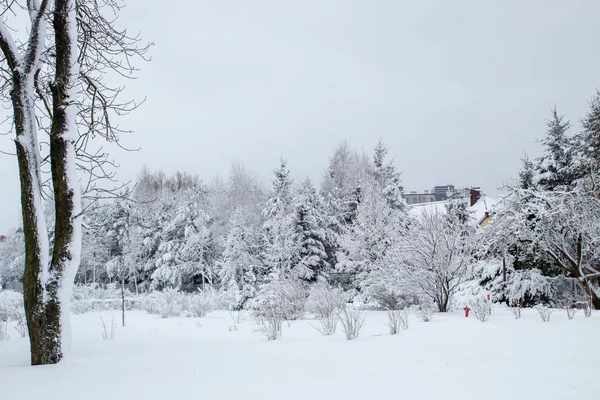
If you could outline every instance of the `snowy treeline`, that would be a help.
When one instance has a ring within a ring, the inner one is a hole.
[[[309,284],[320,283],[342,287],[364,302],[369,302],[384,308],[396,308],[417,301],[435,302],[440,310],[446,310],[453,291],[466,277],[466,268],[471,257],[468,243],[474,227],[462,198],[448,202],[445,207],[456,211],[420,216],[411,215],[403,199],[400,175],[384,144],[379,142],[370,156],[353,151],[344,143],[335,150],[319,187],[309,179],[294,181],[284,159],[275,168],[270,188],[265,188],[254,175],[238,163],[233,164],[226,179],[216,179],[207,185],[188,173],[178,173],[170,177],[161,172],[141,171],[132,199],[115,199],[92,206],[85,212],[82,263],[76,278],[78,284],[120,283],[134,293],[172,288],[190,291],[206,287],[218,287],[231,309],[240,309],[258,295],[254,304],[282,285],[301,288],[307,293]],[[18,229],[0,249],[2,281],[19,279],[23,266],[21,234]]]
[[[264,187],[251,172],[234,162],[226,179],[216,179],[207,184],[190,174],[180,173],[171,176],[142,169],[131,199],[115,199],[89,208],[85,214],[82,262],[76,280],[79,285],[116,283],[135,293],[172,289],[194,292],[198,289],[216,288],[228,309],[266,309],[275,302],[287,302],[298,315],[314,284],[343,288],[347,300],[393,311],[414,304],[444,312],[454,305],[460,307],[487,298],[517,306],[545,303],[563,305],[585,300],[600,308],[598,285],[600,274],[596,244],[600,238],[599,170],[600,161],[600,95],[595,96],[580,132],[569,134],[570,124],[553,109],[542,144],[544,154],[536,160],[525,158],[517,180],[508,185],[486,221],[476,219],[467,199],[457,193],[442,203],[408,207],[402,197],[400,174],[384,143],[378,142],[370,156],[353,151],[343,142],[334,152],[318,188],[310,179],[295,181],[284,159],[274,170],[270,187]],[[17,230],[0,249],[0,279],[7,281],[19,279],[23,266],[21,233]]]

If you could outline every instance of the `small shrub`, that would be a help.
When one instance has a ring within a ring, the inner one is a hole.
[[[17,321],[16,331],[23,337],[27,334],[27,329],[26,320],[24,312],[23,297],[21,293],[8,290],[0,291],[0,341],[5,341],[10,339],[9,328],[10,321]]]
[[[419,305],[418,309],[421,316],[422,321],[425,322],[430,322],[433,317],[433,315],[435,311],[435,306],[432,304],[428,303],[424,303],[424,304]]]
[[[416,303],[418,299],[407,295],[403,292],[392,289],[382,285],[375,285],[370,288],[368,292],[369,297],[376,303],[379,309],[388,310],[399,310]]]
[[[347,340],[352,340],[358,338],[364,325],[366,315],[364,313],[352,307],[347,306],[342,310],[338,312],[338,317],[342,326],[342,328],[346,336]]]
[[[199,293],[188,296],[188,301],[187,308],[189,312],[193,317],[200,318],[205,316],[210,312],[214,311],[215,307],[215,295],[213,290],[211,289],[204,291],[200,291]]]
[[[284,316],[279,305],[272,303],[265,303],[259,314],[255,314],[255,318],[257,327],[255,331],[260,333],[266,336],[268,340],[275,340],[281,336],[282,330],[282,325],[284,320]]]
[[[25,337],[27,334],[27,324],[26,319],[24,314],[19,314],[17,321],[17,326],[16,324],[15,329],[21,337]]]
[[[165,289],[162,291],[155,291],[146,296],[142,303],[142,308],[150,314],[157,314],[164,318],[180,316],[186,304],[186,295],[174,289]]]
[[[300,282],[289,280],[282,282],[279,288],[285,320],[290,321],[296,320],[302,317],[304,313],[307,299],[308,297],[308,293],[304,286]]]
[[[102,328],[101,335],[103,340],[113,340],[114,338],[116,328],[117,324],[115,321],[114,316],[111,320],[111,322],[110,326],[107,325],[104,320],[102,316],[100,316],[100,324]]]
[[[577,307],[576,309],[574,302],[572,300],[568,300],[565,306],[566,311],[568,319],[571,320],[573,319],[577,311]]]
[[[519,306],[514,306],[512,308],[511,306],[511,311],[514,315],[515,317],[515,319],[520,319],[521,315],[521,309],[523,309]]]
[[[240,310],[236,311],[228,310],[230,316],[235,326],[239,325],[243,320],[244,318],[244,310]]]
[[[546,305],[542,305],[540,304],[535,306],[535,308],[538,312],[543,322],[548,322],[553,311],[553,310]]]
[[[315,314],[318,322],[317,326],[310,325],[324,335],[331,335],[335,333],[337,327],[338,321],[337,313],[345,307],[346,302],[343,293],[340,289],[330,287],[326,285],[315,285],[312,289],[308,301],[308,309]]]
[[[404,330],[408,329],[409,307],[407,307],[401,310],[387,310],[388,320],[387,324],[389,328],[390,335],[398,334],[400,330]]]
[[[289,324],[303,315],[308,294],[304,286],[299,282],[291,280],[279,279],[275,276],[270,282],[263,284],[255,297],[247,302],[246,306],[259,326],[256,331],[263,333],[270,340],[274,340],[281,335],[281,325],[284,320]]]
[[[5,291],[0,291],[0,321],[19,320],[21,317],[24,318],[24,310],[23,297],[21,293],[16,292],[8,290],[3,290]]]
[[[473,306],[473,311],[476,317],[479,321],[484,322],[488,320],[491,315],[491,305],[487,300],[483,299],[478,299]]]

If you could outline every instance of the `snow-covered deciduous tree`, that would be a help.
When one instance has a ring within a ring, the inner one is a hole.
[[[410,221],[409,230],[403,238],[403,245],[396,250],[398,259],[408,276],[409,281],[418,288],[416,292],[424,295],[435,302],[439,311],[444,313],[448,310],[452,296],[460,285],[468,278],[469,266],[472,261],[472,251],[471,244],[474,228],[472,223],[462,220],[463,216],[459,213],[454,215],[435,210],[424,209],[419,216]]]

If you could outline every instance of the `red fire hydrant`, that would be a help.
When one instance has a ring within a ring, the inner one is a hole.
[[[465,317],[468,317],[469,315],[470,307],[469,309],[468,305],[464,307],[465,315]]]

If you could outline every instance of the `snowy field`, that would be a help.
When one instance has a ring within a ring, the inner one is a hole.
[[[165,319],[139,311],[127,313],[127,326],[116,328],[114,340],[101,339],[100,314],[110,323],[111,318],[119,319],[119,312],[90,313],[72,316],[73,332],[73,348],[67,359],[55,366],[29,367],[28,342],[13,331],[11,340],[0,344],[0,399],[7,399],[179,399],[303,399],[443,399],[447,400],[484,399],[600,399],[600,347],[600,316],[584,317],[580,312],[570,321],[563,310],[557,310],[548,323],[542,322],[534,310],[525,310],[519,321],[506,309],[498,308],[486,323],[457,314],[436,314],[431,322],[424,323],[412,314],[409,329],[395,336],[387,335],[386,313],[370,312],[360,338],[348,342],[341,332],[329,337],[323,336],[309,325],[309,321],[295,321],[291,327],[284,325],[282,339],[270,342],[254,330],[254,324],[249,318],[240,325],[238,331],[229,331],[232,321],[227,312],[215,312],[202,319],[186,318]]]

